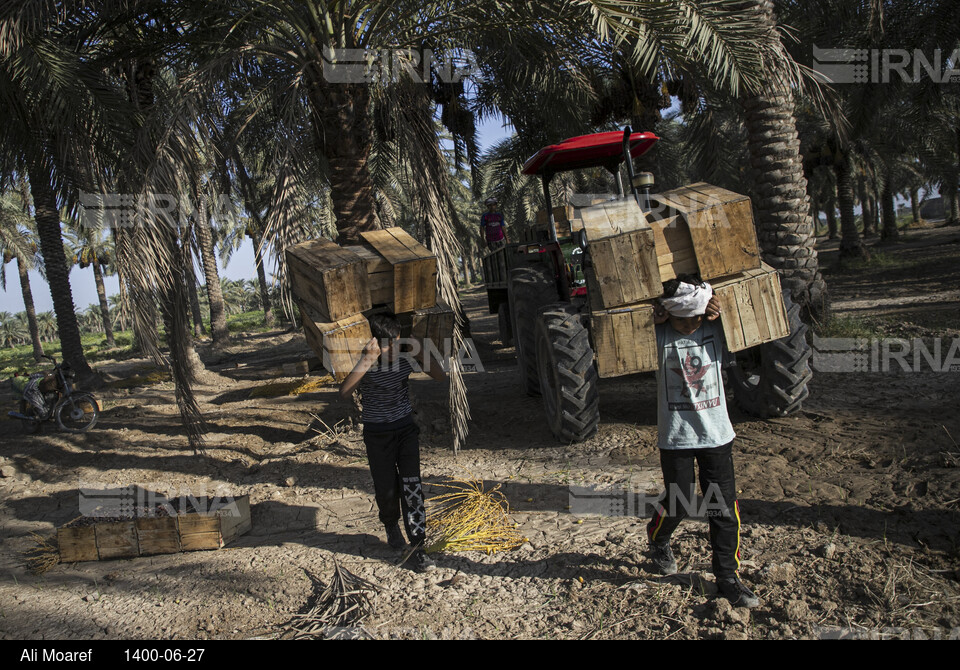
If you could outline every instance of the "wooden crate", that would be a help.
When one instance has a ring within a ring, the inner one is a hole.
[[[592,308],[598,310],[614,308],[661,296],[663,289],[658,267],[654,232],[647,227],[590,242],[588,250],[591,262],[585,269],[588,291]]]
[[[343,381],[360,359],[364,347],[372,336],[368,321],[361,313],[333,322],[323,321],[308,305],[298,302],[306,341],[322,362],[323,366],[331,373],[338,382]]]
[[[57,532],[60,559],[63,563],[143,556],[220,548],[251,529],[249,496],[243,496],[213,499],[205,508],[205,513],[189,513],[166,517],[146,517],[119,522],[112,521],[97,523],[89,526],[60,528]]]
[[[180,540],[176,517],[158,517],[154,518],[144,517],[135,520],[136,529],[140,554],[144,556],[151,555],[178,553],[181,549]]]
[[[202,514],[182,514],[177,516],[181,547],[182,551],[214,550],[221,548],[224,544],[220,528],[222,520],[214,513],[204,513]]]
[[[100,523],[95,525],[96,535],[96,543],[98,555],[101,560],[135,557],[140,555],[135,522],[131,520],[124,522]]]
[[[608,310],[595,311],[591,312],[591,332],[598,373],[602,377],[611,377],[641,372],[656,370],[658,365],[655,325],[653,321],[653,304],[647,303]]]
[[[286,258],[294,295],[321,315],[323,321],[332,322],[357,314],[372,307],[371,298],[367,283],[367,265],[360,256],[328,240],[321,238],[289,247],[286,251]]]
[[[752,270],[711,283],[721,306],[722,313],[721,320],[728,349],[733,352],[740,351],[767,342],[783,338],[790,334],[790,327],[783,301],[779,276],[771,266],[763,264],[761,268]]]
[[[390,296],[390,300],[372,301],[376,304],[388,304],[393,313],[397,314],[432,307],[436,304],[437,274],[437,257],[398,226],[390,229],[362,232],[361,236],[366,244],[392,267],[392,273],[379,270],[369,276],[374,283],[373,292],[379,298]]]
[[[96,541],[95,529],[92,525],[84,527],[71,527],[58,529],[57,536],[60,558],[61,562],[76,562],[98,560],[99,556]]]
[[[590,242],[610,237],[631,231],[650,228],[645,215],[633,197],[628,197],[623,199],[605,201],[591,206],[580,208],[580,220]]]
[[[420,342],[420,351],[439,351],[441,355],[446,351],[452,352],[452,340],[455,322],[455,312],[441,300],[434,307],[415,311],[412,316],[410,337]]]
[[[705,183],[698,183],[657,194],[652,199],[653,210],[650,219],[668,219],[675,216],[681,217],[692,248],[701,277],[706,280],[760,268],[760,257],[751,204],[749,198]],[[665,239],[661,241],[660,250],[665,245],[672,249],[671,253],[684,252],[681,232],[672,247]],[[682,232],[684,228],[679,222],[671,222]]]
[[[683,274],[693,274],[698,272],[698,266],[687,224],[684,218],[680,214],[675,214],[662,219],[652,219],[651,224],[655,240],[658,270],[662,281],[667,281]]]
[[[563,238],[571,236],[571,221],[574,217],[574,207],[569,206],[557,206],[553,208],[554,221],[558,238]],[[537,211],[536,218],[536,226],[537,228],[549,231],[549,222],[546,209],[542,208]]]

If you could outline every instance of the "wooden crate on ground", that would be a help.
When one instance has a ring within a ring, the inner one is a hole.
[[[313,312],[309,306],[299,302],[302,323],[307,343],[320,359],[323,365],[338,382],[343,381],[360,359],[365,345],[371,339],[372,335],[368,321],[362,314],[356,314],[338,321],[330,322],[322,321],[320,316]]]
[[[390,229],[362,232],[361,236],[366,244],[390,265],[392,272],[379,269],[368,277],[374,282],[371,292],[379,297],[391,297],[379,304],[389,304],[391,310],[396,314],[432,307],[436,304],[437,272],[437,257],[398,226]],[[368,259],[368,273],[372,266]],[[382,268],[379,262],[375,268]]]
[[[175,517],[144,517],[135,520],[137,532],[140,555],[152,555],[176,553],[181,552],[180,538]]]
[[[336,321],[359,313],[372,307],[371,298],[367,283],[367,265],[360,256],[328,240],[321,238],[286,248],[286,259],[294,295],[312,308],[327,322]]]
[[[608,310],[592,311],[591,316],[591,329],[598,373],[603,378],[655,370],[658,366],[655,325],[653,321],[653,304],[648,303]]]
[[[98,560],[99,556],[96,542],[95,529],[92,525],[83,527],[70,527],[58,529],[57,536],[61,562],[76,562]]]
[[[251,529],[249,496],[242,496],[197,500],[204,511],[183,513],[172,516],[143,517],[122,521],[105,521],[89,525],[59,528],[57,532],[60,559],[63,563],[126,558],[200,550],[219,549]]]
[[[763,264],[761,268],[747,271],[733,277],[723,279],[712,283],[716,295],[721,305],[722,315],[721,320],[728,349],[734,352],[786,337],[790,334],[790,327],[783,301],[779,276],[771,266]]]
[[[98,554],[101,560],[135,557],[140,555],[135,522],[131,520],[123,522],[101,523],[96,525],[96,542]]]
[[[673,244],[664,239],[658,240],[658,252],[668,246],[673,254],[685,254],[675,262],[689,262],[683,237],[684,231],[688,235],[701,277],[706,280],[760,268],[760,256],[751,205],[749,198],[705,183],[697,183],[653,196],[651,219],[667,220],[678,216],[682,220],[669,222],[670,226],[679,229]]]

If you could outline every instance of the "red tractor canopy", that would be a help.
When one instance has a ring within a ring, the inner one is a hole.
[[[557,144],[544,147],[524,163],[522,173],[530,175],[549,173],[553,174],[569,170],[594,167],[605,167],[614,173],[624,157],[624,133],[620,131],[611,131],[569,138]],[[647,152],[659,138],[651,132],[630,133],[630,156],[635,159]]]

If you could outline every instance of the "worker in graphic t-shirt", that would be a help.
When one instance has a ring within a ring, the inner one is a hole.
[[[496,210],[499,201],[493,196],[484,201],[489,210],[481,216],[481,227],[484,233],[488,248],[491,250],[497,249],[505,245],[507,241],[503,214]]]

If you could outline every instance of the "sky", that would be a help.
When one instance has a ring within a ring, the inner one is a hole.
[[[223,267],[218,258],[218,266],[221,276],[233,280],[257,278],[252,241],[246,237],[243,246],[233,254],[228,265]],[[70,274],[71,287],[76,311],[82,311],[92,304],[97,304],[98,300],[92,267],[82,269],[74,265]],[[24,310],[22,295],[15,261],[6,265],[6,290],[0,289],[0,311],[15,314]],[[479,138],[482,151],[511,134],[511,129],[504,129],[502,117],[484,119],[479,126]],[[52,300],[47,283],[36,271],[30,271],[30,281],[36,312],[53,311]],[[119,292],[119,283],[115,274],[104,278],[106,294],[110,296]],[[273,261],[266,261],[268,279],[273,269]],[[197,273],[202,278],[202,271],[198,266]]]

